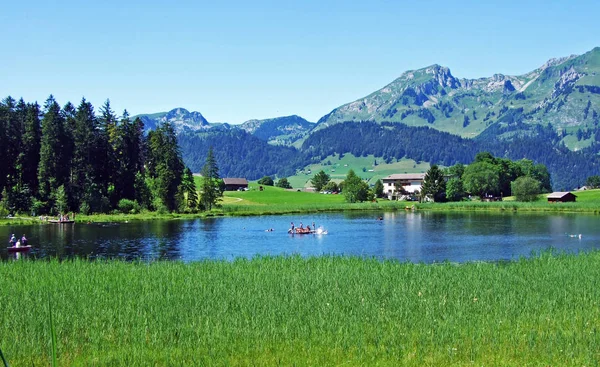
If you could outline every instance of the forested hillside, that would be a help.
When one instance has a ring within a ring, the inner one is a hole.
[[[274,145],[290,145],[307,134],[316,125],[298,116],[295,115],[262,120],[250,120],[243,123],[238,127],[251,134]]]
[[[282,177],[293,175],[297,169],[304,165],[303,156],[295,148],[271,145],[264,141],[240,129],[214,129],[204,132],[187,132],[179,134],[178,141],[183,153],[183,159],[193,172],[199,172],[204,162],[208,149],[212,146],[222,177],[244,177],[251,180],[257,179],[266,175],[275,175]]]
[[[554,189],[570,190],[583,184],[588,176],[597,174],[600,167],[600,158],[589,151],[574,152],[559,144],[560,138],[552,128],[538,125],[522,126],[517,125],[498,128],[497,134],[507,134],[512,130],[524,131],[531,130],[528,134],[516,134],[509,138],[501,140],[494,138],[496,134],[483,135],[475,139],[467,139],[426,127],[412,127],[396,123],[377,123],[364,121],[343,123],[312,133],[302,145],[302,153],[311,157],[326,157],[334,153],[351,153],[358,156],[373,154],[377,157],[381,157],[388,162],[394,159],[407,158],[448,166],[458,163],[469,164],[478,152],[489,151],[495,156],[515,160],[526,158],[547,166],[551,176]]]

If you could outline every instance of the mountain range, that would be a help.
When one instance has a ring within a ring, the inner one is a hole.
[[[240,125],[232,125],[225,123],[209,123],[199,112],[189,112],[181,108],[164,113],[140,116],[148,129],[167,121],[172,123],[188,143],[195,137],[205,145],[214,143],[214,149],[219,151],[219,144],[235,129],[257,139],[254,144],[296,148],[299,158],[288,159],[287,164],[295,163],[293,170],[300,169],[309,162],[316,162],[334,146],[341,150],[358,145],[375,147],[374,142],[358,137],[345,136],[344,129],[350,128],[355,132],[356,127],[366,123],[364,129],[370,130],[387,125],[387,132],[391,129],[424,129],[435,141],[441,136],[449,136],[446,140],[460,138],[468,145],[474,145],[473,149],[506,149],[495,154],[508,157],[520,152],[523,158],[533,159],[534,153],[526,154],[522,148],[517,149],[510,145],[536,143],[529,150],[533,151],[540,146],[538,141],[542,134],[557,156],[574,153],[586,157],[577,177],[558,178],[563,174],[558,165],[553,173],[554,182],[564,186],[582,184],[582,175],[597,170],[596,162],[600,151],[600,46],[582,55],[574,55],[550,60],[540,67],[524,75],[512,76],[497,74],[487,78],[469,79],[454,77],[448,67],[436,65],[405,72],[388,85],[364,97],[336,108],[313,124],[296,115],[262,120],[249,120]],[[421,156],[420,159],[433,163],[468,162],[470,152],[464,157],[441,156],[432,152],[431,156]],[[339,141],[329,142],[327,147],[318,147],[319,142],[314,136],[321,136],[325,135],[342,136],[351,141],[341,147]],[[257,175],[282,173],[280,167],[273,166],[270,173],[266,163],[267,172],[257,172]],[[184,158],[191,155],[185,149],[194,149],[192,144],[183,148]],[[402,159],[399,151],[391,158]],[[561,160],[555,157],[546,157],[555,162]],[[363,154],[376,154],[371,152],[361,149]],[[449,133],[440,135],[434,131]]]

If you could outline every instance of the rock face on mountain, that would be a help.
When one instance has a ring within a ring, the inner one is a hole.
[[[422,69],[405,72],[397,79],[383,88],[365,97],[337,108],[319,120],[315,131],[346,121],[402,122],[410,126],[426,126],[466,137],[475,137],[496,123],[550,124],[557,131],[563,134],[567,145],[576,150],[589,145],[585,138],[573,139],[578,130],[591,131],[599,124],[600,100],[600,48],[596,48],[586,54],[550,60],[539,68],[524,75],[512,76],[497,74],[487,78],[471,79],[461,79],[454,77],[446,66],[434,65]],[[587,140],[593,138],[587,133]]]
[[[306,134],[316,125],[296,115],[260,120],[249,120],[238,126],[249,133],[263,140],[275,145],[290,145],[295,141],[306,135]]]
[[[201,113],[197,112],[190,112],[183,108],[176,108],[168,112],[164,112],[160,113],[139,115],[134,117],[139,117],[144,123],[146,129],[149,130],[155,129],[157,125],[167,122],[171,123],[178,132],[186,130],[197,130],[206,129],[216,125],[223,125],[221,124],[211,124],[205,119]]]
[[[259,120],[249,120],[240,125],[230,125],[226,123],[209,123],[200,112],[190,112],[183,108],[177,108],[168,112],[138,115],[132,118],[139,117],[144,123],[146,131],[154,129],[159,125],[168,122],[172,124],[178,133],[186,131],[191,132],[217,128],[218,130],[239,129],[243,130],[256,137],[273,145],[289,145],[302,138],[316,125],[296,115]]]

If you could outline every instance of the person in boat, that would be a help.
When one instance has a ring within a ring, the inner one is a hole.
[[[21,239],[21,244],[24,246],[26,246],[28,241],[25,235],[24,233]]]
[[[11,245],[11,246],[15,247],[16,245],[17,240],[14,234],[12,234],[10,239],[9,242]]]
[[[14,247],[19,248],[21,247],[21,243],[20,240],[17,240],[17,241]]]
[[[293,222],[291,222],[291,225],[290,232],[293,233],[295,232],[295,227]]]

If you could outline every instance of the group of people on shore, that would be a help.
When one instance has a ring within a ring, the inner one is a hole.
[[[21,239],[17,239],[14,234],[12,234],[9,240],[9,244],[13,247],[14,247],[18,248],[23,246],[27,246],[27,239],[24,233]]]
[[[287,231],[290,233],[296,233],[303,234],[314,233],[316,230],[316,226],[314,222],[312,222],[312,229],[310,224],[305,227],[304,226],[302,222],[300,222],[300,226],[296,228],[293,222],[291,222],[291,228]]]

